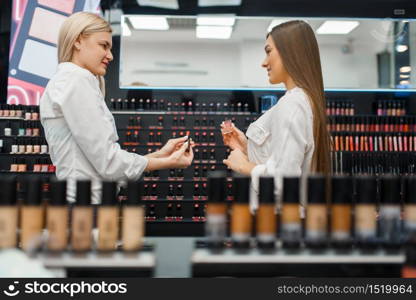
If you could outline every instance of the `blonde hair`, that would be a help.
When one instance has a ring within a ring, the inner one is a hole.
[[[310,98],[313,114],[313,129],[315,148],[312,159],[312,171],[328,174],[331,172],[330,147],[330,136],[327,130],[327,118],[325,110],[326,104],[320,58],[318,44],[313,30],[306,22],[297,20],[283,23],[274,27],[269,34],[272,38],[282,59],[283,66],[294,81],[297,86],[303,89]]]
[[[95,14],[87,12],[79,12],[72,15],[65,20],[60,28],[58,40],[58,61],[59,63],[72,61],[75,43],[80,36],[87,36],[99,32],[108,32],[112,33],[112,29],[108,22],[99,16]],[[105,93],[105,85],[103,76],[97,76],[103,96]]]

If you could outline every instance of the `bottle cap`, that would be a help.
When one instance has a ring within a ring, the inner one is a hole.
[[[67,204],[66,197],[67,182],[66,181],[54,179],[55,180],[52,180],[50,184],[51,192],[51,199],[49,203],[49,204],[54,205],[61,205],[63,206]]]
[[[226,172],[222,171],[212,171],[208,173],[208,201],[211,202],[225,202],[226,198],[225,187],[226,176]]]
[[[386,204],[400,204],[401,192],[401,186],[400,177],[396,176],[388,175],[386,175],[381,177],[380,182],[380,188],[381,186],[380,193],[380,199],[381,203]]]
[[[259,182],[259,202],[262,203],[268,203],[275,204],[274,183],[274,178],[272,177],[260,177]]]
[[[9,176],[2,178],[0,181],[0,205],[14,205],[17,203],[16,194],[16,187],[17,189],[16,182],[16,177],[14,176]]]
[[[333,176],[331,181],[332,183],[331,189],[332,195],[332,203],[339,203],[352,204],[353,196],[353,191],[352,178],[349,176],[345,176],[339,175],[341,176]]]
[[[25,183],[26,191],[25,195],[23,199],[23,203],[27,205],[40,205],[41,201],[41,182],[39,177],[30,177],[26,179]]]
[[[362,175],[363,176],[357,176],[356,179],[356,203],[376,203],[377,191],[377,182],[375,177]]]
[[[118,201],[117,200],[117,183],[112,181],[103,181],[102,184],[102,198],[101,205],[116,205]]]
[[[124,202],[125,205],[140,205],[142,202],[142,198],[143,192],[141,184],[139,181],[130,181],[128,182],[127,191],[127,198]]]
[[[318,204],[326,204],[326,180],[325,176],[321,175],[313,175],[308,177],[307,182],[307,200],[309,204],[313,203]]]
[[[83,180],[85,181],[77,181],[76,186],[76,205],[87,206],[91,205],[91,181],[87,180]]]
[[[233,189],[234,203],[242,203],[247,204],[249,203],[250,193],[250,177],[244,176],[242,176],[238,174],[234,174],[233,177]]]
[[[283,203],[290,203],[299,204],[300,202],[300,196],[299,198],[300,192],[300,188],[299,184],[300,182],[300,178],[298,177],[284,177],[283,180]]]

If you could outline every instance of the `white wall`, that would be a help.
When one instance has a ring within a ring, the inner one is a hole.
[[[264,41],[246,40],[239,43],[217,43],[213,44],[177,43],[171,42],[167,45],[160,43],[150,43],[142,44],[126,42],[122,43],[121,85],[130,85],[137,80],[149,85],[166,86],[223,86],[232,87],[239,86],[262,87],[270,87],[265,70],[261,67],[261,63],[264,58]],[[370,44],[353,44],[352,53],[346,54],[342,53],[340,44],[321,44],[320,48],[325,88],[377,88],[377,61],[376,54],[383,50],[383,46],[374,42]],[[184,75],[179,72],[173,74],[140,74],[137,70],[143,70],[195,71],[207,74]],[[175,63],[175,62],[187,64],[187,67],[170,67],[156,66],[155,62]]]

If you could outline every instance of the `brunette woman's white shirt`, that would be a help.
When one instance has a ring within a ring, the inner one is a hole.
[[[99,80],[89,71],[71,62],[59,63],[56,73],[49,82],[40,101],[40,115],[41,121],[49,147],[51,160],[56,167],[56,177],[61,180],[68,180],[67,200],[71,202],[75,201],[76,190],[75,180],[92,180],[92,203],[100,203],[101,198],[100,187],[100,182],[106,180],[112,181],[137,180],[146,168],[148,161],[146,157],[122,150],[117,142],[119,138],[117,132],[113,116],[105,103],[103,95],[99,87]]]
[[[250,125],[246,133],[248,140],[247,150],[249,161],[257,164],[251,172],[252,185],[251,202],[251,208],[256,209],[258,205],[259,177],[264,176],[273,176],[275,179],[275,193],[279,201],[282,193],[282,180],[284,176],[301,176],[310,172],[314,149],[313,128],[313,115],[311,106],[307,94],[300,88],[296,87],[287,91],[284,96],[280,98],[277,104],[267,111],[257,120]]]

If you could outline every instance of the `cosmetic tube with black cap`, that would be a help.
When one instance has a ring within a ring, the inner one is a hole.
[[[377,236],[377,182],[375,177],[362,175],[355,178],[356,188],[355,221],[355,241],[357,246],[363,251],[376,249],[379,244]]]
[[[21,212],[21,237],[20,235],[21,248],[26,251],[30,251],[39,248],[44,222],[44,210],[42,205],[41,190],[41,185],[40,178],[36,176],[37,177],[28,177],[24,183],[25,191],[23,199],[23,204]]]
[[[117,243],[118,239],[119,217],[119,210],[117,196],[117,182],[105,181],[102,184],[102,199],[101,203],[98,208],[97,213],[98,241],[97,246],[97,250],[103,252],[116,250]]]
[[[231,236],[233,244],[233,247],[240,249],[245,249],[249,248],[250,244],[250,240],[252,229],[252,217],[249,206],[250,188],[250,177],[242,176],[234,174],[233,179],[233,198],[231,217]]]
[[[319,250],[325,249],[328,245],[328,210],[326,196],[326,178],[322,175],[315,175],[307,177],[307,201],[306,214],[305,243],[310,249]]]
[[[282,242],[282,247],[293,250],[297,250],[300,246],[302,238],[302,228],[300,214],[300,177],[283,177],[283,193],[280,223],[280,234]]]
[[[18,210],[16,194],[16,180],[15,176],[3,177],[0,181],[0,249],[11,248],[15,248],[17,245],[18,214]]]
[[[264,249],[274,249],[276,245],[277,225],[276,206],[274,190],[274,177],[260,177],[259,182],[259,206],[257,211],[256,226],[257,244],[259,248]]]
[[[401,197],[401,184],[400,177],[391,175],[386,175],[381,177],[380,182],[380,186],[381,190],[380,197],[379,220],[380,224],[380,237],[382,245],[389,250],[395,250],[400,248],[402,240],[401,219],[401,205],[400,201]]]
[[[127,187],[127,199],[123,201],[122,212],[122,247],[124,251],[130,252],[137,251],[141,249],[143,245],[143,240],[145,232],[145,211],[142,199],[143,194],[143,190],[140,182],[136,181],[129,181]]]
[[[330,227],[331,244],[336,248],[343,250],[347,250],[352,247],[352,216],[353,192],[352,177],[340,175],[332,177],[331,182],[332,203],[331,204],[331,229]]]
[[[48,202],[47,213],[46,225],[48,232],[48,236],[47,249],[53,252],[57,252],[66,250],[68,243],[68,230],[69,212],[67,203],[66,199],[67,181],[60,181],[53,179],[50,184],[51,193],[50,194],[50,201]]]
[[[205,232],[209,249],[210,248],[213,250],[219,250],[223,248],[227,233],[227,208],[225,188],[226,178],[226,172],[222,171],[214,171],[208,173],[208,202],[206,212]]]
[[[91,181],[86,180],[84,181],[77,181],[76,186],[76,201],[72,211],[71,234],[71,247],[72,251],[79,252],[85,252],[91,250],[92,244],[93,215],[93,208],[91,204]]]

